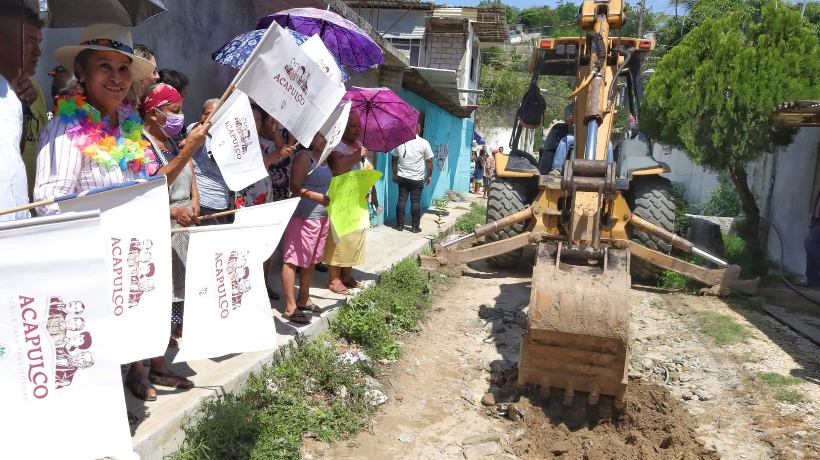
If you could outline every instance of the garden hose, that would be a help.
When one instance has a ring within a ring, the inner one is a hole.
[[[769,223],[774,230],[778,237],[780,248],[781,256],[779,262],[779,275],[781,279],[791,290],[805,299],[819,306],[820,306],[820,302],[817,301],[809,297],[800,291],[786,279],[783,273],[784,246],[783,242],[782,235],[778,226],[771,220],[765,217],[761,216],[759,217]]]

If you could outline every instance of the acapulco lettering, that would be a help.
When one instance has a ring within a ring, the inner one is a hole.
[[[41,330],[38,323],[38,316],[36,310],[29,305],[34,302],[34,298],[19,295],[19,299],[20,315],[23,322],[23,327],[26,345],[28,349],[26,354],[28,366],[27,378],[29,382],[33,384],[32,395],[37,399],[44,399],[48,394],[48,375],[44,372],[45,368],[42,349],[40,332]]]
[[[215,278],[217,285],[217,293],[221,319],[227,318],[230,312],[229,308],[230,304],[228,300],[225,281],[225,274],[223,257],[223,253],[215,253],[214,268]]]
[[[111,299],[114,306],[114,315],[119,316],[123,313],[125,298],[123,294],[123,273],[122,258],[123,250],[120,244],[122,240],[112,236],[111,241],[112,271],[112,295]]]

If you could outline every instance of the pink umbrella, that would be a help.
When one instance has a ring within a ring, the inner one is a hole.
[[[343,101],[348,99],[352,102],[351,111],[356,112],[360,115],[362,127],[362,144],[369,150],[381,152],[387,152],[402,144],[415,138],[419,112],[400,98],[397,94],[388,88],[362,88],[354,87],[346,92]]]

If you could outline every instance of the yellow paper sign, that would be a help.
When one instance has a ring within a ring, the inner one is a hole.
[[[355,170],[345,174],[333,177],[327,195],[330,199],[330,203],[327,209],[331,223],[337,235],[341,237],[355,230],[368,228],[370,221],[366,195],[383,174],[379,171],[373,170]]]

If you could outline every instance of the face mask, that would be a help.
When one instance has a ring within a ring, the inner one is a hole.
[[[166,117],[166,121],[164,125],[160,126],[160,128],[165,135],[169,137],[173,137],[181,132],[184,126],[184,115],[180,114],[167,114],[163,113]],[[162,113],[159,109],[154,109],[161,113]]]

